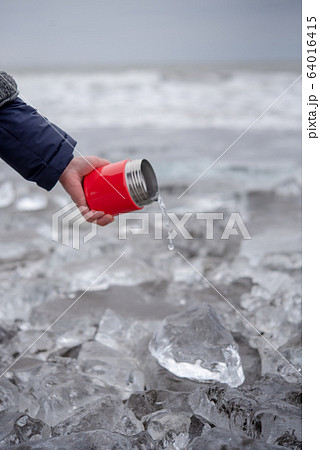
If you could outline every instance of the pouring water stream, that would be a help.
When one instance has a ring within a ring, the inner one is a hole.
[[[172,238],[170,236],[171,231],[172,233],[172,228],[170,225],[170,219],[167,212],[166,206],[161,195],[160,194],[158,191],[156,199],[157,200],[164,219],[164,222],[168,232],[168,241],[169,239],[168,248],[171,252],[172,251],[174,250],[174,246]]]

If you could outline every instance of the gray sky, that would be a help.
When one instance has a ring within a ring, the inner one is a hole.
[[[299,60],[301,40],[301,0],[1,0],[0,53],[1,69],[25,67],[48,67],[99,66],[115,64],[189,63],[227,61],[258,61]]]

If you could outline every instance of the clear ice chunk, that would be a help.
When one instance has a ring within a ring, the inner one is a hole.
[[[67,450],[109,449],[120,450],[132,450],[133,448],[128,438],[117,433],[112,433],[105,430],[95,430],[93,431],[81,432],[65,436],[61,436],[47,439],[42,439],[35,442],[28,442],[28,446],[16,447],[22,450],[55,450],[60,449]]]
[[[239,449],[243,449],[247,448],[253,450],[274,450],[277,448],[279,448],[265,442],[260,442],[254,439],[251,439],[247,437],[243,437],[235,434],[230,430],[225,429],[218,427],[210,428],[212,427],[207,427],[201,436],[195,438],[192,442],[188,447],[188,450],[197,450],[201,449],[214,450],[228,449],[232,450]]]
[[[302,366],[302,339],[301,332],[299,332],[293,336],[284,344],[278,349],[280,353],[278,353],[261,339],[257,341],[257,348],[261,357],[262,375],[271,374],[281,375],[286,380],[290,382],[301,382]]]
[[[161,390],[179,392],[190,392],[198,387],[198,382],[186,378],[182,378],[175,375],[160,365],[156,359],[152,355],[148,350],[148,343],[147,341],[145,348],[146,355],[143,364],[143,370],[145,377],[145,384],[147,390]]]
[[[17,387],[12,383],[4,378],[0,381],[0,412],[2,412],[8,410],[16,410],[16,408],[15,408],[18,404],[18,400],[19,392]]]
[[[189,404],[189,393],[185,392],[174,392],[167,390],[152,390],[148,391],[134,392],[127,401],[125,405],[134,412],[135,416],[139,419],[152,413],[161,410],[167,409],[173,412],[184,412],[193,413]]]
[[[142,418],[148,432],[154,441],[157,441],[159,448],[178,449],[185,449],[189,440],[189,430],[191,422],[189,415],[183,412],[177,413],[173,413],[168,410],[160,410]]]
[[[72,310],[64,315],[51,329],[56,335],[57,346],[69,347],[78,345],[88,340],[93,338],[96,332],[96,326],[99,319],[99,313],[96,309],[84,302],[79,302]],[[32,309],[29,320],[33,328],[37,328],[42,330],[50,326],[57,318],[61,314],[69,307],[74,300],[66,298],[62,296],[46,302]]]
[[[128,398],[132,392],[144,389],[144,375],[137,364],[134,358],[128,356],[122,352],[118,351],[94,341],[88,341],[82,345],[78,358],[81,369],[87,375],[101,380],[116,389],[123,400]]]
[[[45,361],[50,353],[57,348],[56,339],[56,335],[50,331],[48,331],[39,339],[38,339],[41,334],[41,331],[35,330],[31,330],[19,331],[11,340],[7,348],[15,360],[14,355],[18,355],[24,351],[29,347],[28,355],[36,356],[37,359]]]
[[[18,386],[20,382],[23,385],[27,385],[31,377],[34,377],[41,367],[45,362],[33,357],[24,356],[18,359],[17,359],[15,363],[8,372],[13,374],[15,381]],[[31,415],[33,414],[28,413]]]
[[[229,384],[233,388],[243,383],[244,377],[240,356],[238,352],[238,346],[229,332],[219,320],[212,306],[208,304],[203,304],[190,310],[168,317],[161,322],[149,344],[150,353],[158,360],[159,364],[177,376],[203,382],[218,381]]]
[[[22,412],[27,413],[33,417],[35,417],[39,410],[39,405],[35,398],[31,395],[27,393],[20,392],[16,385],[15,385],[3,377],[0,381],[0,414],[5,411],[8,412],[13,412],[18,411]]]
[[[6,448],[19,444],[50,437],[51,433],[50,427],[39,419],[34,419],[25,413],[13,412],[8,414],[0,416],[0,443],[1,447]]]
[[[106,309],[100,321],[97,333],[95,337],[95,340],[106,346],[131,356],[135,356],[143,339],[152,335],[155,325],[160,322],[143,320],[135,320],[131,318],[126,318],[111,309]]]
[[[37,417],[43,420],[51,426],[55,426],[59,422],[70,416],[74,410],[108,394],[111,389],[99,380],[90,378],[79,373],[77,367],[72,368],[70,361],[67,368],[59,366],[53,362],[45,364],[35,377],[31,378],[29,382],[29,392],[33,394],[37,399],[40,405],[40,409],[37,415]]]
[[[231,431],[237,435],[250,438],[270,444],[283,446],[291,448],[301,448],[301,385],[285,382],[280,376],[265,376],[253,384],[235,389],[218,383],[209,387],[200,387],[189,395],[189,402],[194,414],[203,418],[216,427],[220,427]]]
[[[98,429],[117,432],[121,434],[130,436],[138,433],[144,430],[142,423],[136,418],[133,412],[126,407],[118,397],[110,394],[92,403],[78,409],[69,417],[62,422],[56,425],[53,429],[53,436],[65,435],[82,431],[92,431]]]

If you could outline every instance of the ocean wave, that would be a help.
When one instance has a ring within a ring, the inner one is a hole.
[[[118,127],[122,128],[147,127],[180,129],[187,128],[201,129],[202,128],[245,129],[263,115],[254,125],[256,129],[295,130],[301,126],[301,79],[289,89],[288,88],[298,77],[297,73],[270,71],[263,72],[251,71],[230,71],[225,73],[212,70],[204,75],[200,69],[191,77],[182,69],[177,72],[172,72],[159,69],[128,69],[115,71],[93,72],[22,73],[17,78],[21,94],[24,98],[52,121],[67,128]],[[277,100],[287,90],[285,94]]]

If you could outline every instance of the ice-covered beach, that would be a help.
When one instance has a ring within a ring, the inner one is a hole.
[[[59,185],[50,194],[23,180],[1,161],[0,168],[1,262],[0,354],[1,376],[0,383],[0,440],[2,448],[47,449],[63,448],[178,449],[257,448],[301,448],[301,170],[300,109],[301,85],[296,70],[191,67],[147,68],[98,71],[17,73],[16,77],[22,95],[42,113],[70,133],[78,142],[77,149],[84,155],[96,154],[111,160],[147,158],[153,165],[168,209],[182,216],[186,212],[193,213],[187,227],[194,239],[186,240],[178,235],[174,241],[175,251],[169,252],[165,240],[154,239],[155,232],[152,219],[149,235],[128,234],[125,240],[118,239],[118,222],[98,231],[97,236],[76,250],[51,240],[51,216],[70,200]],[[200,382],[176,376],[160,365],[151,353],[163,349],[157,342],[150,345],[155,329],[164,334],[172,321],[186,327],[178,347],[180,355],[196,355],[200,365],[208,358],[204,342],[211,346],[210,335],[196,331],[205,310],[212,319],[208,326],[213,326],[216,314],[225,329],[224,339],[237,344],[244,376],[236,374],[234,386],[220,382]],[[253,239],[244,240],[241,235],[220,239],[227,220],[234,211],[240,214]],[[204,223],[194,219],[195,212],[222,212],[225,219],[214,223],[214,239],[206,239]],[[78,302],[35,343],[38,337],[91,285]],[[188,190],[189,185],[229,148],[227,152]],[[152,215],[158,211],[157,204],[144,209]]]

